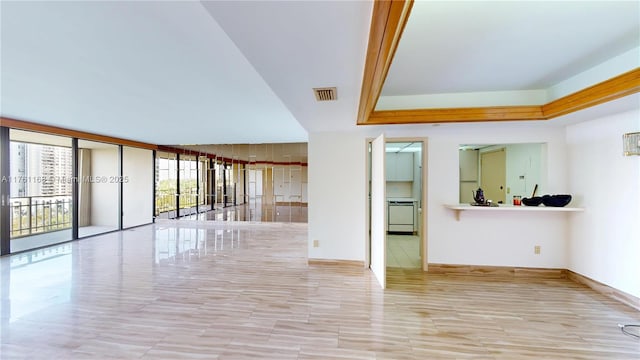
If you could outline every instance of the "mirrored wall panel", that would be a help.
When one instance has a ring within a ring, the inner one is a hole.
[[[156,156],[156,216],[163,218],[194,216],[198,218],[220,221],[254,221],[307,222],[307,143],[288,143],[286,144],[252,144],[181,146],[163,148]],[[175,158],[177,162],[175,171],[172,162]]]

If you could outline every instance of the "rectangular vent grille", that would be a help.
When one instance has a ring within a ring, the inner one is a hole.
[[[316,88],[312,89],[314,90],[315,97],[317,101],[332,101],[337,100],[337,91],[336,87],[331,87],[327,88]]]

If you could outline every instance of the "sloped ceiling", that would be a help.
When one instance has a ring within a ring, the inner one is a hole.
[[[187,1],[180,2],[148,1],[3,2],[1,6],[2,25],[1,110],[2,116],[83,131],[160,144],[281,142],[306,141],[307,133],[279,98],[199,2]]]

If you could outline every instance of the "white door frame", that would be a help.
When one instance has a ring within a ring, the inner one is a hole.
[[[421,163],[422,167],[421,176],[421,213],[419,213],[420,229],[422,271],[428,271],[428,240],[427,231],[428,205],[427,201],[428,175],[427,167],[428,163],[428,137],[386,137],[386,143],[401,142],[422,142],[422,156]],[[374,138],[366,138],[364,146],[364,150],[366,155],[365,178],[365,183],[363,188],[365,189],[365,207],[366,211],[365,232],[365,255],[364,268],[370,268],[371,235],[370,231],[371,227],[370,221],[371,217],[370,200],[371,155],[370,152],[370,144]]]

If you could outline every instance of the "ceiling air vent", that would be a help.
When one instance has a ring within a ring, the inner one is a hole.
[[[337,100],[337,91],[336,87],[331,87],[327,88],[316,88],[312,89],[314,90],[315,97],[317,101],[332,101]]]

